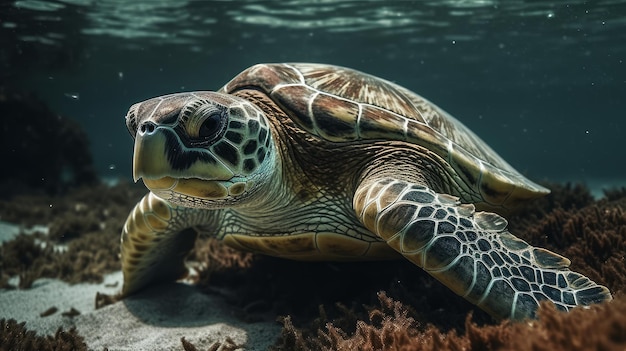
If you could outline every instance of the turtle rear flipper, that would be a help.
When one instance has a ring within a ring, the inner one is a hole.
[[[566,311],[577,306],[601,302],[612,298],[608,289],[567,268],[570,263],[568,259],[545,249],[533,247],[508,232],[506,220],[494,213],[474,211],[474,205],[462,205],[452,196],[436,193],[427,187],[387,178],[363,183],[356,192],[354,199],[354,207],[359,218],[366,227],[381,237],[394,249],[457,293],[497,318],[521,319],[534,316],[541,300],[551,300],[558,309]]]

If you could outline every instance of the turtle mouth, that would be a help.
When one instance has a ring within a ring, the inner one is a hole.
[[[175,194],[183,195],[187,197],[192,197],[196,199],[209,200],[216,200],[239,196],[241,195],[252,186],[252,181],[238,181],[230,180],[226,181],[214,180],[208,180],[196,178],[176,178],[167,176],[162,178],[152,179],[143,179],[145,186],[156,194],[168,198]]]
[[[149,132],[138,133],[135,140],[133,163],[133,177],[135,182],[142,178],[146,187],[155,194],[165,199],[170,199],[184,206],[196,206],[200,203],[216,202],[227,199],[231,201],[244,195],[245,192],[251,188],[254,182],[250,179],[238,177],[227,167],[211,155],[209,151],[198,148],[187,148],[168,127],[159,126]],[[202,158],[197,154],[207,155]]]

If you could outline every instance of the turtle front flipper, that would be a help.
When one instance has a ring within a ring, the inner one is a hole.
[[[608,289],[567,268],[570,263],[568,259],[545,249],[533,247],[508,232],[506,220],[495,213],[476,212],[472,204],[460,204],[456,198],[449,195],[439,194],[424,186],[387,178],[374,181],[366,181],[359,186],[353,201],[354,208],[358,217],[367,228],[381,237],[393,248],[454,291],[496,318],[520,319],[534,317],[540,301],[550,300],[561,310],[567,311],[576,306],[602,302],[612,298]]]
[[[210,211],[186,208],[173,205],[150,192],[136,205],[129,215],[123,228],[121,239],[121,257],[124,280],[122,295],[128,295],[137,291],[149,284],[160,281],[171,281],[183,277],[187,271],[184,260],[194,245],[197,235],[191,226],[207,221]]]

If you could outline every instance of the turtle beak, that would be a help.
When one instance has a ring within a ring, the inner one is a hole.
[[[165,156],[166,136],[152,125],[148,124],[148,126],[143,125],[137,132],[134,145],[133,168],[133,178],[135,182],[144,177],[152,179],[164,177],[171,174],[171,167]]]
[[[183,178],[194,178],[206,180],[227,180],[232,178],[235,174],[207,151],[198,149],[192,150],[183,145],[176,135],[175,131],[168,126],[159,126],[151,122],[144,122],[138,129],[135,139],[133,162],[133,178],[136,183],[140,178],[154,180],[166,177]]]

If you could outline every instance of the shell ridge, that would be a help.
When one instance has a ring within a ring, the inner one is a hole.
[[[355,128],[356,138],[358,140],[362,140],[361,131],[361,121],[363,113],[363,103],[357,103],[358,109]]]
[[[298,83],[288,83],[284,84],[279,84],[273,87],[269,93],[270,94],[272,94],[281,89],[289,87],[303,86],[308,87],[306,84]],[[317,90],[316,88],[315,90]]]
[[[408,139],[408,131],[409,119],[407,118],[405,118],[404,121],[402,128],[403,132],[403,141],[407,141]]]
[[[293,70],[299,78],[301,82],[301,84],[307,85],[306,82],[305,78],[301,71],[294,66],[290,64],[285,64],[283,65]]]
[[[320,93],[320,92],[316,90],[316,92],[311,96],[307,102],[307,113],[309,116],[312,122],[314,131],[316,135],[321,136],[319,132],[319,128],[318,128],[316,119],[313,112],[313,105],[314,101]]]
[[[428,128],[431,133],[438,136],[471,155],[470,151],[441,132],[435,129],[426,122],[421,122],[420,120],[409,118],[390,109],[371,103],[358,101],[357,103],[359,107],[359,112],[357,120],[358,140],[362,140],[360,133],[360,128],[364,105],[393,115],[403,119],[403,124],[401,127],[404,137],[403,141],[409,141],[407,142],[415,141],[414,138],[409,138],[408,133],[410,121],[414,121]],[[304,85],[318,92],[318,94],[325,95],[340,100],[354,102],[354,101],[327,91],[320,90],[317,88],[308,84]],[[482,162],[486,162],[500,170],[500,167],[492,164],[488,161],[484,161],[472,155],[473,158]],[[293,86],[299,84],[283,84],[279,87]],[[449,162],[451,155],[451,153],[445,157]],[[309,109],[309,115],[311,115],[311,110]],[[418,110],[417,112],[421,114]]]

